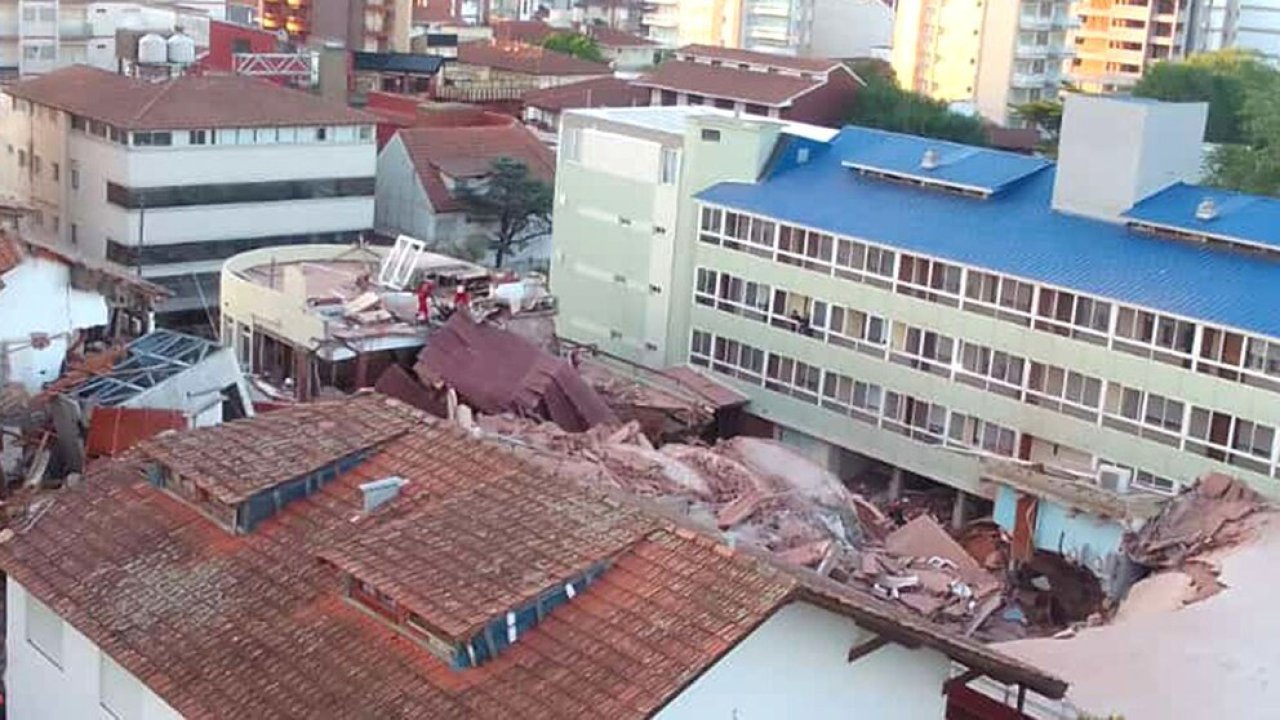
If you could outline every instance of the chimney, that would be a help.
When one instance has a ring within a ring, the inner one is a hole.
[[[1206,103],[1171,103],[1120,96],[1099,96],[1074,94],[1067,97],[1064,108],[1052,205],[1055,210],[1113,221],[1142,199],[1177,182],[1197,183],[1201,173],[1203,137],[1208,107]]]

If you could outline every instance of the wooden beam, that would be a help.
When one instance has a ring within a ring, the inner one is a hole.
[[[847,662],[852,663],[878,650],[891,642],[887,637],[877,635],[859,644],[852,646],[849,651],[847,657]]]

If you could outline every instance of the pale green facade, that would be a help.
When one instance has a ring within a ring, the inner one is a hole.
[[[1088,452],[1092,466],[1102,461],[1140,471],[1142,477],[1185,484],[1214,469],[1240,477],[1268,495],[1280,495],[1275,453],[1255,461],[1267,465],[1260,472],[1181,449],[1188,440],[1189,419],[1170,445],[1103,425],[1102,419],[1087,420],[969,385],[694,302],[694,271],[700,267],[878,315],[895,324],[943,333],[958,341],[953,363],[960,365],[960,340],[1036,362],[1056,366],[1182,402],[1188,419],[1194,405],[1272,427],[1280,427],[1280,393],[1225,379],[1010,322],[699,241],[697,192],[721,180],[753,181],[769,158],[780,131],[778,125],[723,118],[690,120],[684,133],[656,133],[571,112],[565,115],[565,128],[588,127],[652,139],[681,152],[675,236],[650,235],[639,220],[656,214],[669,223],[661,194],[670,187],[613,177],[610,171],[561,157],[557,178],[552,286],[560,301],[560,334],[653,367],[688,363],[693,330],[732,340],[822,369],[863,381],[1016,431],[1021,458],[1051,462],[1061,450],[1064,464],[1088,473],[1072,449]],[[974,448],[928,444],[757,384],[711,372],[750,397],[749,411],[774,423],[972,493],[992,497],[994,488],[981,480],[984,466]],[[719,130],[718,142],[705,140],[703,130]],[[1029,371],[1024,369],[1021,384],[1025,394]],[[632,220],[629,226],[619,226],[617,216]],[[1106,384],[1100,406],[1106,408]]]

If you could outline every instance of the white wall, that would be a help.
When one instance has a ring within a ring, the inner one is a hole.
[[[6,602],[7,628],[6,646],[7,664],[5,675],[7,717],[19,720],[108,720],[113,717],[100,703],[100,684],[104,653],[91,641],[66,622],[61,622],[60,661],[57,665],[27,641],[27,603],[34,600],[20,584],[9,578],[7,582]],[[129,694],[134,715],[118,720],[179,720],[181,715],[136,679],[126,673],[114,685]]]
[[[222,411],[221,390],[229,385],[235,385],[242,405],[249,415],[253,414],[251,396],[233,351],[227,348],[222,348],[210,354],[200,363],[133,397],[122,405],[126,407],[179,410],[185,413],[192,427],[204,427],[218,424],[223,421]]]
[[[436,216],[419,178],[400,137],[396,135],[388,143],[377,157],[375,227],[382,231],[407,234],[432,244],[437,240]]]
[[[913,720],[944,717],[943,683],[948,679],[949,661],[945,655],[930,649],[910,650],[892,643],[849,664],[846,657],[851,647],[873,636],[849,619],[809,604],[796,602],[782,608],[656,715],[663,720],[755,720],[802,717],[808,720],[864,718]]]
[[[107,302],[100,294],[73,289],[70,285],[70,268],[59,262],[43,258],[28,257],[23,263],[3,276],[4,287],[0,289],[0,364],[7,355],[8,380],[22,384],[29,391],[37,391],[43,384],[57,379],[72,331],[106,324],[108,320]],[[51,337],[51,345],[38,351],[30,345],[31,333],[45,333]],[[6,372],[0,371],[0,379],[4,378]]]

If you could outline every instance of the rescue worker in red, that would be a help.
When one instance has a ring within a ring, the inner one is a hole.
[[[429,320],[430,316],[430,306],[431,300],[434,290],[434,284],[429,280],[424,280],[419,286],[417,290],[418,314],[420,321],[425,322]]]
[[[456,311],[465,308],[469,308],[471,300],[469,293],[463,283],[459,283],[455,288],[454,301],[454,310]]]

